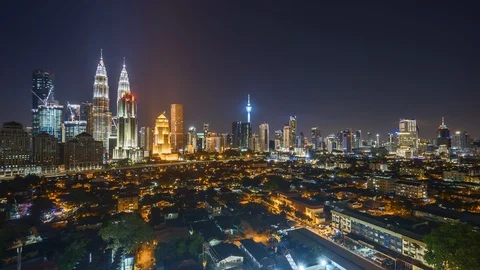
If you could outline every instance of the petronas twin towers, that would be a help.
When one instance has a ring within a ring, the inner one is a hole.
[[[143,152],[139,149],[137,136],[138,130],[136,115],[136,102],[135,97],[131,92],[129,79],[124,59],[123,68],[121,72],[118,85],[117,108],[117,115],[114,127],[117,131],[116,146],[113,150],[113,160],[121,160],[128,159],[134,163],[140,161],[143,157]],[[105,161],[108,161],[109,146],[109,142],[112,132],[112,115],[109,109],[109,90],[107,73],[103,58],[102,52],[95,76],[93,101],[94,129],[93,136],[95,140],[102,141],[105,149]]]

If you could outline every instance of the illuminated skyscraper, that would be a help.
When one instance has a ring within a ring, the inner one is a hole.
[[[54,88],[53,77],[50,73],[43,70],[35,70],[32,75],[32,108],[33,110],[37,109],[39,105],[45,105],[49,104],[54,103]]]
[[[108,142],[111,130],[111,118],[112,116],[109,107],[109,90],[107,73],[105,65],[103,61],[103,54],[101,54],[100,60],[97,67],[93,89],[94,90],[93,99],[93,136],[94,140],[103,142],[105,157],[108,158],[109,143]]]
[[[139,144],[140,148],[144,150],[144,152],[151,154],[152,147],[153,143],[152,136],[153,135],[151,127],[147,127],[149,126],[145,127],[141,127],[139,132],[140,138]]]
[[[296,142],[296,141],[297,121],[296,116],[290,116],[289,125],[290,129],[289,130],[289,143],[288,147],[293,147],[293,148],[297,147]],[[285,133],[284,131],[284,135],[285,137]]]
[[[354,148],[358,148],[363,147],[362,136],[362,131],[360,130],[356,130],[354,136]]]
[[[169,122],[165,115],[165,113],[162,113],[156,120],[154,133],[153,154],[156,155],[169,154],[171,153],[170,134]]]
[[[32,81],[32,132],[33,136],[37,136],[43,132],[45,132],[55,137],[60,143],[63,139],[62,135],[63,107],[54,100],[54,89],[53,76],[48,72],[41,70],[37,70],[33,72]]]
[[[242,123],[241,126],[241,148],[244,149],[248,149],[250,148],[251,138],[252,134],[251,123],[247,122],[248,123]]]
[[[418,153],[418,129],[417,125],[416,120],[412,119],[400,119],[399,123],[398,142],[397,155],[408,158],[411,158]]]
[[[457,131],[453,135],[451,139],[451,148],[455,151],[457,152],[458,151],[462,152],[469,151],[470,147],[470,136],[467,132],[463,132]]]
[[[250,144],[249,149],[250,149],[255,152],[260,152],[264,151],[260,148],[260,139],[258,134],[254,133],[254,135],[253,133],[250,140]],[[268,149],[268,145],[267,143],[267,147]]]
[[[73,104],[67,103],[67,107],[65,111],[65,115],[64,128],[64,137],[63,142],[65,142],[72,139],[76,136],[82,133],[87,131],[87,121],[81,119],[82,114],[81,111],[81,104]]]
[[[346,129],[341,133],[342,135],[341,139],[342,141],[342,147],[344,154],[348,154],[352,153],[352,133],[350,129]]]
[[[209,123],[204,122],[203,126],[203,130],[204,136],[205,138],[209,136],[210,131],[209,130]]]
[[[283,143],[283,131],[281,130],[276,130],[275,133],[274,145],[274,149],[277,151],[281,150]]]
[[[311,135],[312,145],[313,149],[319,151],[323,149],[322,144],[323,144],[320,129],[317,127],[313,127],[311,130]]]
[[[250,94],[248,94],[248,99],[246,108],[247,114],[247,123],[250,123],[250,114],[252,110],[252,107],[250,103]]]
[[[80,120],[88,122],[87,123],[86,132],[91,135],[93,134],[93,104],[88,102],[84,102],[80,104]]]
[[[242,125],[241,121],[236,121],[232,123],[232,147],[235,148],[240,148],[241,146],[241,123]]]
[[[195,153],[197,150],[197,137],[196,128],[192,126],[192,127],[189,128],[187,136],[187,149],[188,153]]]
[[[291,129],[290,125],[285,125],[283,129],[283,148],[287,149],[293,146],[290,146],[293,144],[291,140],[292,138],[291,133]]]
[[[137,110],[135,96],[131,93],[129,79],[125,63],[125,61],[121,72],[118,85],[117,112],[116,121],[117,119],[117,142],[113,154],[113,159],[117,160],[128,159],[134,162],[139,162],[144,158],[138,146],[138,131],[136,115]]]
[[[442,116],[442,122],[440,126],[438,127],[437,132],[437,137],[435,141],[436,146],[445,145],[447,148],[450,147],[450,131],[444,122],[444,118]]]
[[[4,175],[8,174],[13,175],[17,173],[25,173],[28,169],[31,159],[31,139],[28,133],[20,123],[14,122],[5,122],[0,130],[0,173]]]
[[[259,125],[259,151],[262,152],[268,152],[269,150],[269,127],[268,123],[264,123]]]
[[[39,105],[36,110],[33,110],[33,131],[32,129],[33,136],[37,136],[44,132],[56,138],[61,143],[63,138],[62,133],[62,124],[64,108],[62,105],[52,104],[47,104],[45,105]]]
[[[172,147],[174,152],[183,152],[184,148],[183,146],[184,140],[184,135],[183,112],[183,105],[181,104],[171,104],[171,141]]]

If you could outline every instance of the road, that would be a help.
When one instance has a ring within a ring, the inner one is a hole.
[[[197,164],[213,162],[228,162],[228,160],[212,160],[208,161],[183,161],[167,163],[143,164],[139,164],[127,167],[104,169],[85,170],[81,171],[69,171],[58,173],[40,174],[39,176],[48,178],[57,177],[62,177],[68,174],[80,174],[85,173],[104,172],[116,170],[132,170],[145,168],[160,167],[164,167],[182,165]],[[0,181],[7,180],[12,180],[17,176],[0,176]]]
[[[325,238],[314,230],[310,228],[305,228],[309,232],[314,234],[319,237],[311,237],[312,240],[325,247],[329,249],[340,256],[344,259],[355,264],[356,265],[366,270],[386,270],[382,267],[365,258],[358,255],[350,251],[346,248],[331,241]]]

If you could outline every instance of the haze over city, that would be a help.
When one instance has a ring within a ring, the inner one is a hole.
[[[126,57],[132,91],[138,99],[138,125],[151,125],[160,113],[168,110],[171,103],[183,103],[185,108],[185,125],[199,127],[206,121],[217,131],[230,132],[232,120],[245,120],[246,95],[251,94],[253,107],[252,120],[254,127],[266,120],[272,129],[280,129],[288,120],[290,114],[298,117],[298,130],[306,132],[313,126],[318,126],[325,135],[347,128],[380,133],[382,139],[386,139],[386,132],[398,131],[398,118],[416,118],[422,137],[433,137],[442,117],[452,130],[466,130],[474,137],[480,135],[480,128],[474,119],[480,112],[477,104],[480,67],[477,3],[472,2],[453,6],[446,2],[408,2],[393,6],[386,3],[293,3],[286,1],[213,1],[205,2],[151,1],[138,6],[129,1],[89,3],[55,1],[24,3],[17,1],[7,1],[0,12],[1,34],[2,65],[0,69],[4,97],[0,102],[0,121],[16,120],[29,126],[31,119],[31,71],[42,67],[55,75],[55,94],[58,101],[76,103],[92,99],[92,83],[101,48],[110,80],[114,83],[120,74],[123,57]],[[115,97],[116,87],[110,87],[110,96]]]

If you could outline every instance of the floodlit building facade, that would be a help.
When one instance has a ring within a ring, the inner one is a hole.
[[[111,131],[111,127],[112,115],[109,108],[110,104],[109,97],[109,91],[108,78],[106,68],[103,59],[103,54],[101,54],[100,60],[97,66],[93,88],[94,91],[93,96],[93,138],[98,141],[102,141],[105,157],[105,161],[108,157],[109,149],[109,139]]]
[[[173,152],[183,152],[184,148],[184,118],[183,113],[184,115],[183,105],[181,104],[171,104],[171,140],[172,148]]]
[[[136,114],[137,110],[135,97],[130,90],[130,84],[128,74],[125,63],[124,64],[120,76],[118,86],[117,111],[116,122],[117,120],[117,135],[116,137],[117,141],[116,146],[113,152],[113,159],[118,160],[127,159],[134,163],[140,162],[143,158],[143,153],[138,146],[138,128]]]
[[[33,136],[37,136],[44,132],[55,137],[58,142],[62,142],[63,138],[62,133],[62,125],[64,108],[62,105],[52,104],[43,104],[45,105],[40,105],[35,109],[33,111]]]
[[[398,142],[397,155],[406,158],[411,158],[416,155],[417,155],[418,151],[418,129],[417,125],[416,120],[412,119],[400,119],[399,123]]]
[[[169,122],[164,113],[162,113],[156,120],[155,125],[152,152],[153,150],[153,155],[165,160],[178,160],[178,154],[172,154],[171,151],[172,150],[170,140],[170,131]]]
[[[28,133],[20,123],[14,122],[5,122],[0,130],[0,169],[3,175],[9,175],[25,173],[29,171],[31,156],[31,148],[30,137]]]

